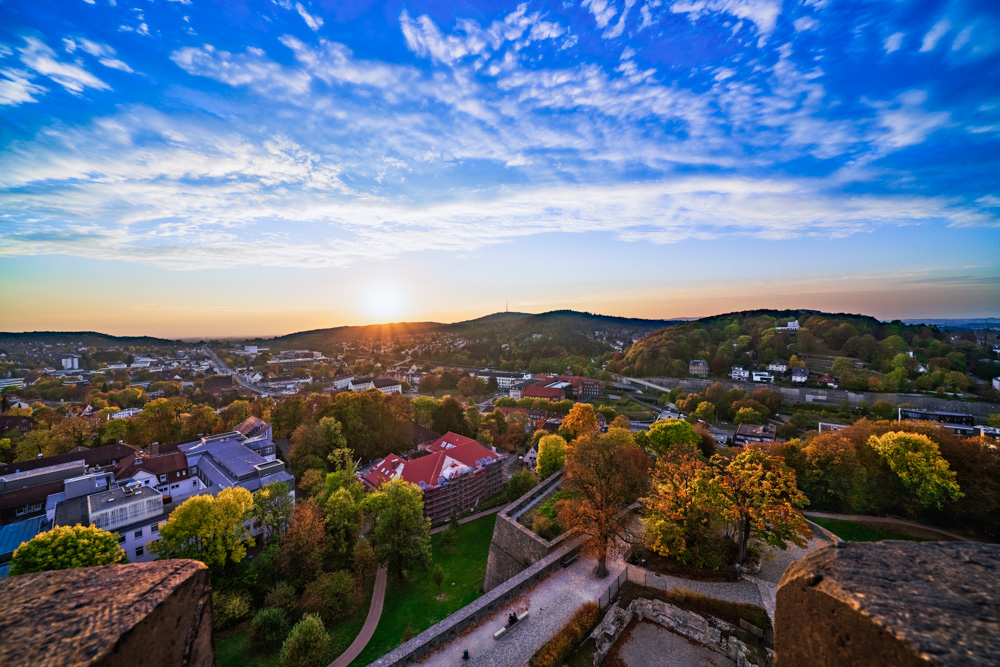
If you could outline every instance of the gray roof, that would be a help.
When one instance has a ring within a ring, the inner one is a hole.
[[[207,454],[222,468],[231,476],[237,479],[244,476],[253,474],[257,471],[254,466],[266,463],[264,458],[235,439],[199,442],[189,445],[183,445],[179,447],[186,455],[201,454]],[[204,462],[204,456],[197,466],[201,467]]]
[[[42,531],[47,518],[43,515],[15,523],[0,527],[0,556],[4,556],[8,554],[12,554],[21,544],[30,540]]]

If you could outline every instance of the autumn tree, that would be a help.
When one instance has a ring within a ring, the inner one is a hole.
[[[712,458],[711,465],[703,470],[695,484],[695,492],[703,497],[707,506],[712,506],[729,525],[737,544],[737,562],[742,563],[746,559],[750,538],[758,539],[770,545],[785,549],[789,541],[803,548],[811,533],[800,510],[808,502],[804,494],[797,488],[795,472],[785,464],[781,458],[750,448],[729,461],[718,455]]]
[[[899,431],[891,431],[879,436],[871,436],[868,443],[887,463],[892,472],[896,474],[908,490],[916,495],[921,505],[940,508],[945,502],[955,500],[962,496],[955,478],[955,474],[949,467],[948,463],[941,455],[938,445],[922,434]]]
[[[740,407],[734,418],[734,423],[738,425],[743,424],[749,424],[758,425],[763,423],[763,418],[760,412],[750,407]]]
[[[306,470],[311,469],[327,470],[331,462],[329,458],[336,450],[347,449],[347,440],[343,432],[342,426],[337,419],[330,417],[324,417],[316,424],[303,424],[296,429],[291,438],[291,447],[289,455],[289,464],[295,476],[301,476]]]
[[[694,563],[700,566],[717,566],[721,564],[709,562],[705,555],[696,552],[698,539],[715,526],[713,509],[703,494],[697,492],[695,484],[706,467],[705,463],[689,451],[674,450],[658,458],[653,475],[650,495],[643,500],[645,520],[644,540],[646,547],[655,553],[687,563]]]
[[[294,502],[290,494],[291,490],[288,484],[284,482],[272,482],[254,493],[250,515],[254,523],[263,526],[265,543],[270,543],[281,534],[283,528],[287,525],[292,513]]]
[[[314,579],[320,571],[322,555],[328,545],[322,513],[314,501],[309,500],[295,505],[288,528],[282,536],[278,558],[278,568],[288,579],[304,584]]]
[[[74,526],[57,526],[50,530],[39,534],[16,549],[11,560],[10,575],[17,575],[37,572],[122,563],[128,563],[126,555],[120,546],[116,535],[93,526],[83,526],[78,524]]]
[[[361,505],[372,526],[367,535],[380,563],[387,566],[394,576],[401,577],[404,569],[425,569],[430,562],[431,552],[429,532],[430,520],[424,517],[422,492],[419,487],[399,479],[391,479],[364,498]]]
[[[566,457],[566,453],[567,443],[560,435],[546,435],[538,441],[538,454],[536,462],[536,471],[541,479],[545,479],[553,474],[563,467]]]
[[[325,504],[325,523],[329,539],[331,553],[338,563],[345,563],[351,555],[361,527],[361,515],[360,497],[354,497],[347,488],[341,487],[329,496]]]
[[[449,396],[444,398],[432,413],[431,428],[438,433],[444,434],[450,432],[471,437],[471,431],[464,411],[461,404],[454,398]]]
[[[569,412],[564,418],[562,424],[562,428],[569,432],[571,438],[574,439],[597,433],[599,429],[595,411],[593,405],[585,403],[575,403]]]
[[[245,557],[247,546],[254,545],[245,522],[253,507],[253,495],[241,486],[222,489],[216,496],[200,495],[189,498],[171,513],[167,521],[160,529],[160,539],[150,544],[151,551],[163,558],[189,558],[202,561],[212,569],[220,569],[229,562],[238,563]]]
[[[673,451],[685,451],[692,454],[702,438],[691,424],[683,420],[674,419],[656,421],[648,430],[646,438],[647,446],[652,453],[661,456]]]
[[[558,501],[556,507],[562,525],[589,537],[588,548],[596,555],[598,563],[595,573],[599,578],[607,575],[607,555],[616,548],[616,540],[628,542],[635,540],[625,531],[633,518],[626,509],[646,492],[649,479],[649,458],[638,448],[606,435],[596,434],[577,439],[567,453],[565,489],[571,494],[571,498]]]

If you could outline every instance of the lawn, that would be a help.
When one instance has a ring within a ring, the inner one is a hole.
[[[273,667],[278,664],[279,649],[269,652],[247,647],[243,641],[249,625],[249,621],[216,634],[215,646],[216,650],[216,663],[218,667]],[[367,586],[364,596],[353,614],[328,629],[330,644],[329,658],[331,662],[348,648],[360,631],[364,623],[370,605],[373,582]]]
[[[496,515],[494,514],[460,525],[458,543],[451,554],[444,551],[443,532],[432,536],[433,563],[440,564],[446,574],[441,590],[432,582],[431,567],[427,571],[411,573],[407,581],[389,580],[383,609],[378,627],[367,647],[351,665],[367,665],[404,642],[404,635],[414,636],[480,597]]]
[[[810,516],[809,520],[829,530],[845,541],[868,542],[886,540],[899,540],[922,541],[949,540],[946,536],[916,528],[891,524],[871,523]]]

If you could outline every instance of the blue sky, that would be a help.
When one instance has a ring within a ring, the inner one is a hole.
[[[0,284],[5,292],[0,329],[82,329],[172,335],[274,334],[303,328],[399,319],[459,319],[504,309],[536,311],[563,307],[645,317],[697,316],[750,307],[806,307],[867,312],[883,318],[1000,315],[1000,5],[994,2],[860,2],[753,0],[598,0],[579,3],[424,2],[32,0],[0,3]]]

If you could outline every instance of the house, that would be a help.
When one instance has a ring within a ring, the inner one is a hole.
[[[45,516],[37,516],[32,518],[0,527],[0,579],[5,578],[9,573],[9,564],[12,559],[14,551],[18,549],[22,543],[29,541],[38,534],[48,529],[48,522]]]
[[[741,366],[733,366],[730,373],[731,378],[736,381],[744,381],[748,380],[750,375],[749,371],[745,369]]]
[[[776,439],[776,427],[771,424],[760,425],[744,424],[740,424],[733,439],[735,446],[744,446],[749,443],[760,442],[774,442]]]
[[[36,426],[33,418],[28,416],[12,415],[0,415],[0,436],[11,432],[16,431],[22,434],[26,433]]]
[[[142,412],[144,410],[141,408],[127,408],[108,415],[108,420],[113,420],[130,418]]]
[[[24,380],[23,376],[18,378],[8,378],[0,379],[0,389],[11,387],[20,388],[24,388]]]
[[[397,478],[418,485],[424,492],[424,514],[434,523],[446,522],[453,512],[459,514],[472,510],[483,500],[501,491],[504,483],[502,460],[504,455],[487,448],[475,440],[449,432],[427,447],[427,455],[409,461],[392,453],[358,474],[359,479],[370,489],[376,489],[388,480]]]
[[[769,383],[773,383],[774,377],[769,373],[765,371],[753,371],[751,375],[752,382]]]
[[[211,376],[205,379],[202,389],[206,392],[218,398],[228,392],[235,391],[236,386],[232,377],[227,375]]]
[[[974,418],[971,414],[924,410],[916,408],[898,408],[898,420],[936,421],[946,428],[963,437],[971,437],[988,434],[983,431],[983,427],[974,426]]]
[[[709,371],[709,366],[707,361],[705,360],[696,359],[689,362],[689,375],[697,377],[708,377]]]
[[[351,383],[354,379],[354,374],[345,374],[343,375],[336,375],[334,376],[332,385],[334,390],[341,391],[350,388]]]
[[[251,439],[262,438],[269,440],[273,438],[272,424],[255,416],[251,416],[232,429],[247,440]]]
[[[776,330],[783,331],[797,331],[801,328],[797,319],[796,320],[787,322],[787,325],[783,327],[776,327]]]
[[[809,373],[808,368],[804,367],[796,367],[791,369],[791,381],[794,383],[803,383],[807,382],[809,377]]]
[[[498,390],[509,391],[511,386],[523,380],[531,377],[531,374],[526,375],[522,373],[507,372],[486,370],[475,373],[475,377],[482,380],[488,384],[491,378],[495,378]]]
[[[835,378],[828,374],[825,374],[817,380],[817,384],[825,384],[827,387],[835,389],[839,387]]]
[[[779,373],[784,373],[788,372],[789,368],[789,362],[785,360],[775,360],[768,363],[767,370],[772,372]]]
[[[992,385],[995,390],[1000,391],[1000,377],[997,377],[992,380]]]
[[[540,383],[528,386],[521,393],[522,397],[527,398],[542,398],[557,402],[567,398],[565,387],[558,384],[547,386]]]
[[[524,465],[531,470],[535,470],[537,466],[538,449],[538,445],[536,442],[524,456],[523,459]]]
[[[829,423],[823,422],[819,422],[817,431],[821,433],[826,432],[834,432],[842,430],[848,427],[847,425],[843,424]]]
[[[149,547],[149,543],[158,539],[160,526],[165,523],[173,506],[169,504],[165,506],[163,495],[154,489],[135,484],[91,494],[69,497],[58,504],[55,509],[55,526],[91,525],[118,534],[119,542],[130,562],[148,562],[156,559]]]
[[[532,378],[529,378],[512,384],[509,389],[509,393],[510,397],[516,400],[523,398],[523,392],[529,387],[542,381],[540,379]]]

